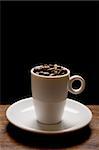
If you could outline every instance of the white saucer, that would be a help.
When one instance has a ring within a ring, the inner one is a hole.
[[[64,113],[63,118],[61,123],[54,125],[48,125],[42,124],[37,121],[36,120],[33,103],[33,99],[30,97],[16,102],[9,107],[6,112],[7,119],[14,125],[20,128],[28,131],[40,133],[47,134],[54,134],[68,132],[74,131],[80,129],[89,124],[92,118],[92,114],[90,110],[84,105],[74,100],[72,100],[68,98],[66,104]]]

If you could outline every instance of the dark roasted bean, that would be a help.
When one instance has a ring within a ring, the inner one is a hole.
[[[34,69],[34,72],[40,75],[50,76],[54,76],[66,74],[67,72],[67,70],[63,67],[56,64],[52,65],[54,64],[46,64],[38,66],[37,65]]]
[[[39,75],[44,75],[44,73],[45,72],[41,71],[40,70]]]
[[[61,66],[57,66],[57,69],[61,69]]]

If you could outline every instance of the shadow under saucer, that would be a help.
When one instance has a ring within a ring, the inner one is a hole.
[[[80,144],[84,142],[89,138],[91,134],[91,130],[89,125],[88,125],[85,127],[76,131],[70,132],[70,133],[54,134],[50,135],[52,134],[42,134],[30,132],[24,130],[20,130],[22,129],[16,127],[10,123],[8,123],[7,127],[7,131],[10,137],[15,139],[16,141],[17,142],[21,144],[29,147],[38,148],[61,148],[72,147],[72,146]]]

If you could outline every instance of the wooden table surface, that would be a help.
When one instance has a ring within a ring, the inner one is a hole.
[[[24,131],[10,124],[7,120],[5,114],[5,112],[9,105],[0,105],[0,150],[31,150],[29,149],[36,150],[49,150],[53,149],[58,150],[99,150],[99,105],[87,105],[91,110],[93,114],[93,118],[89,126],[86,127],[78,131],[73,132],[68,134],[54,135],[45,135],[27,132],[28,131]]]

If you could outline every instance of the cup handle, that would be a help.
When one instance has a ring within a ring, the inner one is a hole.
[[[80,94],[85,88],[85,81],[82,77],[78,75],[73,75],[75,76],[71,76],[69,80],[69,92],[71,92],[73,94]],[[81,85],[78,89],[74,89],[72,86],[72,85],[74,81],[80,81]]]

